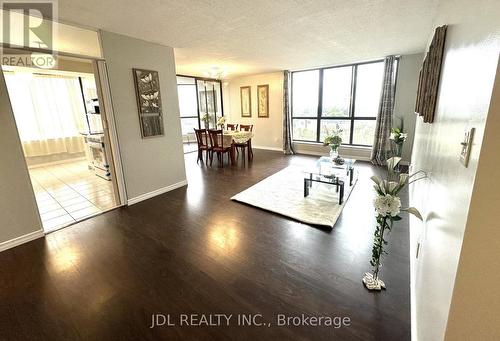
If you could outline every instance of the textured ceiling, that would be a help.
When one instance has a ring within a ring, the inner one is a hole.
[[[433,22],[439,0],[266,0],[141,0],[59,0],[59,18],[64,21],[106,30],[174,47],[178,74],[202,75],[213,67],[218,67],[227,73],[226,79],[241,75],[288,69],[296,69],[373,59],[390,54],[402,54],[422,52],[433,29]]]

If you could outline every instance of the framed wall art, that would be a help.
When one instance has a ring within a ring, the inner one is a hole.
[[[439,87],[439,82],[444,51],[447,26],[446,25],[436,28],[433,38],[428,51],[425,57],[419,76],[415,109],[415,113],[423,117],[423,121],[426,123],[432,123],[434,120],[437,98]]]
[[[241,111],[241,116],[244,117],[251,117],[251,87],[249,86],[243,86],[245,87],[240,87],[240,91]]]
[[[257,98],[258,104],[257,102],[258,112],[258,117],[268,118],[269,116],[269,85],[267,84],[265,85],[258,85],[257,88]]]
[[[162,112],[162,106],[160,90],[160,86],[158,72],[156,71],[140,69],[133,69],[134,80],[136,88],[136,95],[138,107],[141,133],[142,138],[146,138],[164,135],[164,130]]]

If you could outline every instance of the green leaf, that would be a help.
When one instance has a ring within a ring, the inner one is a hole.
[[[388,190],[387,192],[392,195],[396,194],[394,193],[397,188],[399,184],[395,182],[391,181],[389,182],[388,183]]]
[[[423,221],[423,217],[422,216],[418,210],[419,209],[417,209],[413,207],[408,207],[410,208],[405,208],[400,210],[405,211],[413,215],[422,221]]]
[[[409,176],[407,173],[402,173],[401,175],[400,173],[399,184],[402,188],[407,183]]]
[[[399,216],[395,216],[393,217],[392,218],[393,221],[399,221],[403,219]]]
[[[376,184],[377,184],[379,187],[382,181],[382,179],[380,177],[376,176],[372,176],[370,179]]]
[[[392,175],[394,172],[394,168],[398,165],[401,160],[401,157],[391,157],[391,158],[387,160],[387,167],[390,175]]]

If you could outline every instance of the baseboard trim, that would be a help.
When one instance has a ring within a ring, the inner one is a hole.
[[[278,151],[283,152],[283,149],[281,148],[276,147],[262,146],[256,146],[252,145],[252,148],[255,149],[270,150],[274,151]]]
[[[6,250],[17,246],[45,236],[43,230],[38,230],[12,239],[4,242],[0,243],[0,252],[4,251]]]
[[[129,206],[148,199],[173,190],[188,185],[187,180],[183,180],[183,181],[178,182],[168,186],[152,191],[127,200],[127,205]]]

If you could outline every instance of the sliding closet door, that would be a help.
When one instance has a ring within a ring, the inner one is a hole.
[[[105,148],[106,158],[112,162],[110,162],[110,170],[113,183],[116,201],[123,205],[127,203],[127,198],[120,154],[113,109],[105,61],[99,60],[93,62],[94,74],[97,88],[97,92],[101,115],[105,140],[105,144],[111,148]]]

